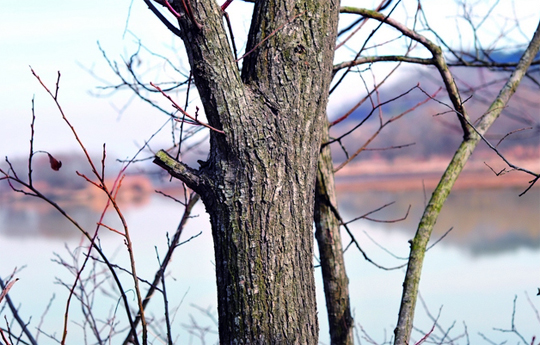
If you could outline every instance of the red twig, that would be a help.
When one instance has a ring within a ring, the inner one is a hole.
[[[101,189],[107,195],[108,199],[105,209],[111,204],[121,221],[124,232],[125,242],[128,248],[132,272],[135,277],[137,276],[135,265],[134,254],[126,220],[121,212],[115,199],[115,189],[126,168],[125,166],[119,173],[110,191],[105,183],[104,170],[105,148],[102,163],[101,175],[97,169],[86,148],[80,139],[75,129],[66,116],[58,100],[58,94],[60,75],[58,71],[55,94],[50,91],[38,75],[31,69],[32,73],[47,92],[53,99],[64,121],[70,128],[74,136],[85,156],[90,166],[93,173],[99,181],[99,185],[84,177],[89,181]],[[136,330],[132,320],[128,302],[119,279],[110,263],[99,247],[95,245],[95,235],[93,237],[86,231],[60,207],[37,191],[34,187],[28,185],[17,179],[17,181],[34,192],[36,196],[41,198],[53,206],[73,224],[91,241],[91,245],[96,249],[107,264],[121,292],[122,298],[126,307],[127,314],[131,328],[131,332],[135,335]],[[143,344],[147,342],[147,327],[142,306],[142,299],[139,286],[137,279],[134,279],[134,286],[139,306],[139,314],[141,315]],[[65,343],[67,332],[67,312],[69,308],[69,300],[67,301],[63,337],[61,343]],[[138,338],[134,337],[135,344],[139,344]],[[100,223],[103,218],[104,210]]]
[[[523,128],[517,129],[506,134],[501,138],[495,146],[496,147],[498,147],[501,143],[504,140],[509,136],[517,132],[519,132],[525,130],[530,130],[534,128],[532,127],[525,127],[527,128]]]
[[[412,107],[398,115],[391,118],[385,122],[380,124],[380,125],[376,132],[352,155],[346,160],[342,163],[336,168],[335,167],[334,172],[338,171],[359,155],[363,151],[367,148],[367,147],[379,134],[385,126],[399,119],[408,113],[414,110],[420,106],[426,103],[435,96],[428,96],[426,99],[418,103]],[[432,95],[436,95],[441,90],[440,88]],[[418,84],[415,88],[419,88]]]
[[[99,184],[91,180],[90,178],[83,174],[77,171],[76,170],[76,174],[81,177],[85,179],[85,180],[93,185],[98,188],[103,190],[103,185],[101,184]]]
[[[149,83],[160,92],[172,103],[174,107],[197,124],[208,128],[219,133],[224,134],[225,134],[224,131],[215,128],[207,124],[200,121],[195,117],[192,116],[185,111],[168,95],[158,86],[156,85],[152,82]]]
[[[120,231],[113,228],[101,222],[97,224],[100,226],[102,226],[113,232],[118,234],[124,237],[125,237],[125,234]]]
[[[359,107],[379,88],[384,84],[399,66],[398,64],[379,84],[378,83],[375,87],[372,91],[371,91],[363,98],[349,110],[349,111],[339,118],[330,123],[330,127],[335,125],[341,122],[347,118]]]
[[[433,332],[436,325],[436,322],[435,322],[432,327],[430,331],[422,338],[417,342],[416,341],[415,345],[419,345],[425,341],[432,333]]]
[[[0,327],[0,333],[4,342],[8,345],[12,345],[11,344],[5,335],[2,329]]]
[[[343,41],[336,45],[335,50],[339,49],[342,46],[356,34],[365,24],[368,20],[370,18],[365,18],[365,20],[346,38]],[[375,11],[379,11],[382,7],[386,1],[387,0],[383,0],[376,8]]]
[[[221,10],[224,11],[225,11],[227,7],[231,4],[233,0],[228,0],[221,6]]]
[[[165,0],[163,1],[165,5],[168,9],[175,17],[180,18],[181,16],[181,14],[176,11],[170,4],[167,0]]]
[[[201,30],[203,26],[199,23],[197,21],[194,16],[193,11],[191,5],[189,1],[182,0],[182,4],[185,12],[189,17],[189,18],[192,22],[197,28],[199,30]],[[180,18],[182,15],[175,10],[170,4],[167,0],[163,0],[163,1],[159,3],[164,3],[164,4],[168,9],[176,18]]]
[[[203,26],[199,23],[197,21],[194,16],[193,11],[191,5],[191,3],[187,0],[187,6],[186,4],[186,0],[182,0],[183,5],[185,10],[193,24],[197,27],[198,30],[201,30]]]

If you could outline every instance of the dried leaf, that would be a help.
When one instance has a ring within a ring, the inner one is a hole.
[[[61,168],[62,164],[62,162],[54,158],[51,154],[47,153],[48,154],[51,168],[52,169],[55,171],[57,171]]]

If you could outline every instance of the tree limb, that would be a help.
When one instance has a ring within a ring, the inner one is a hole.
[[[424,65],[435,65],[435,60],[433,59],[422,58],[399,55],[385,55],[381,56],[369,56],[361,57],[355,60],[341,62],[341,63],[334,65],[333,72],[335,75],[339,70],[368,63],[381,62],[403,62]],[[484,68],[503,69],[516,67],[518,63],[510,62],[495,62],[481,61],[469,62],[462,60],[463,61],[448,62],[446,66],[453,67],[465,67]],[[540,65],[540,60],[536,60],[531,63],[531,65]]]
[[[463,105],[457,86],[450,72],[440,47],[422,35],[391,18],[379,12],[362,8],[348,7],[342,7],[340,11],[342,13],[357,14],[378,20],[387,24],[399,31],[404,35],[421,44],[433,54],[433,61],[438,70],[445,85],[450,99],[457,114],[462,114],[458,117],[464,134],[465,141],[471,136],[471,130],[464,118],[468,120],[468,116]]]
[[[498,117],[516,90],[519,84],[540,48],[540,22],[530,43],[510,77],[476,127],[477,132],[473,132],[468,140],[463,140],[443,175],[426,208],[420,222],[415,236],[411,243],[411,253],[403,286],[403,292],[397,327],[394,331],[395,335],[394,345],[400,345],[409,343],[412,328],[422,266],[427,245],[441,209],[465,164],[469,158],[483,135],[490,127]]]
[[[201,190],[202,184],[201,173],[197,170],[191,168],[185,164],[176,160],[164,150],[159,150],[156,154],[153,162],[159,166],[167,171],[172,176],[179,179],[185,183],[188,187],[197,192]]]
[[[355,60],[347,61],[334,65],[333,70],[334,74],[338,72],[339,70],[359,65],[368,63],[381,62],[405,62],[426,65],[434,65],[435,63],[434,59],[430,59],[413,57],[396,55],[388,55],[386,56],[375,56],[361,57]]]
[[[169,30],[175,34],[175,35],[180,37],[180,30],[167,20],[163,15],[153,4],[150,0],[144,0],[148,7],[156,16]]]

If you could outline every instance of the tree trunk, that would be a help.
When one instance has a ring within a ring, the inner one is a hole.
[[[353,331],[353,319],[351,314],[348,284],[349,283],[345,268],[340,230],[341,221],[337,212],[337,198],[335,192],[333,165],[330,146],[326,145],[321,151],[319,158],[315,197],[315,215],[316,237],[319,250],[320,262],[322,271],[330,334],[332,345],[350,345],[354,344]],[[328,141],[328,129],[326,126],[323,130],[323,141]]]
[[[319,341],[313,270],[313,236],[312,232],[316,170],[331,74],[338,15],[338,2],[322,0],[304,0],[256,1],[246,51],[254,50],[245,57],[241,76],[233,58],[222,23],[219,7],[214,0],[186,0],[188,13],[179,19],[183,39],[209,124],[223,132],[211,131],[210,155],[198,171],[176,161],[162,151],[157,154],[155,162],[183,181],[200,195],[210,216],[214,241],[218,297],[219,332],[221,344],[315,344]],[[177,11],[185,10],[181,2],[176,1]]]

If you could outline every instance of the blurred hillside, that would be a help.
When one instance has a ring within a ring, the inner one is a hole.
[[[366,151],[361,154],[363,160],[378,157],[389,159],[405,156],[424,159],[436,156],[445,156],[453,154],[461,140],[462,132],[456,116],[449,108],[432,100],[384,128],[383,132],[369,145],[368,149],[379,149],[415,143],[414,145],[401,149]],[[540,156],[540,86],[526,78],[509,103],[488,133],[487,137],[494,145],[510,132],[520,130],[505,138],[499,146],[502,151],[510,151],[510,155],[519,155],[523,157]],[[460,89],[469,90],[462,95],[470,117],[474,121],[481,117],[497,94],[510,73],[506,72],[491,72],[484,69],[464,68],[452,68]],[[380,115],[386,120],[408,110],[427,98],[420,90],[414,90],[409,94],[375,110],[362,126],[342,141],[351,154],[379,127]],[[383,102],[402,94],[419,83],[420,87],[431,95],[442,85],[435,70],[431,68],[410,68],[399,82],[380,89],[379,98]],[[369,99],[346,119],[331,129],[331,136],[337,137],[346,132],[353,126],[368,117],[373,108]],[[333,119],[337,118],[348,111],[354,104],[346,104],[333,115]],[[436,95],[437,100],[446,104],[450,104],[444,89]],[[334,149],[334,159],[338,162],[346,158],[340,149]],[[480,145],[479,150],[483,153],[488,149],[486,145]],[[376,105],[377,101],[374,95],[373,100]]]
[[[431,100],[390,124],[352,161],[336,175],[339,181],[353,182],[352,176],[368,175],[382,178],[384,174],[388,180],[396,180],[412,172],[430,174],[438,178],[461,141],[462,133],[457,117],[447,105],[451,104],[443,88],[435,97],[437,101]],[[540,86],[534,78],[540,76],[537,67],[533,67],[530,80],[526,78],[498,119],[485,136],[511,163],[540,172]],[[416,89],[400,98],[375,109],[369,99],[345,120],[331,128],[330,134],[332,138],[337,138],[346,133],[359,122],[366,121],[362,126],[340,141],[350,155],[354,154],[379,127],[382,118],[383,122],[412,108],[427,97],[422,91]],[[461,90],[466,90],[462,95],[471,120],[476,121],[482,116],[509,76],[510,72],[490,71],[486,69],[455,67],[452,71]],[[425,92],[432,94],[443,85],[436,70],[428,67],[409,67],[398,83],[381,87],[378,97],[381,103],[405,93],[418,83]],[[476,150],[463,175],[475,168],[482,180],[489,176],[495,176],[486,164],[498,172],[507,166],[483,141]],[[334,160],[338,166],[347,156],[342,148],[336,142],[332,147]],[[335,120],[351,109],[355,103],[344,104],[330,119]],[[510,184],[527,182],[528,175],[512,172],[521,176],[518,180],[506,177]],[[519,59],[518,53],[501,57],[498,61],[509,62]],[[378,101],[374,94],[372,101],[376,105]],[[379,166],[380,174],[376,173]]]

